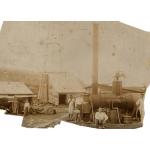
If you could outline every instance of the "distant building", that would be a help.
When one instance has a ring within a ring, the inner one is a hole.
[[[113,87],[111,85],[103,84],[98,84],[98,94],[113,94]],[[122,94],[127,93],[145,93],[145,87],[122,87]],[[91,94],[92,92],[92,86],[91,85],[86,87],[85,88],[87,93]]]
[[[69,95],[73,95],[76,96],[85,93],[85,85],[78,79],[72,75],[68,73],[64,72],[51,72],[49,73],[43,74],[41,78],[41,82],[39,90],[38,98],[40,102],[49,102],[56,105],[63,104],[67,104],[67,99]]]

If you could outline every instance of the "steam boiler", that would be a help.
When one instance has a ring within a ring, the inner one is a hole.
[[[135,90],[128,92],[129,91],[124,92],[124,90],[122,86],[122,80],[119,79],[125,76],[123,75],[125,74],[118,72],[116,73],[114,77],[114,79],[112,83],[112,89],[111,93],[104,93],[98,92],[98,74],[99,48],[98,42],[99,38],[99,25],[96,23],[95,22],[92,26],[93,34],[93,50],[92,48],[93,53],[92,58],[93,62],[92,67],[92,80],[91,93],[89,93],[89,105],[92,107],[88,107],[89,109],[89,116],[95,113],[99,107],[105,108],[107,110],[114,113],[113,115],[117,115],[120,123],[120,118],[122,118],[122,116],[127,115],[132,116],[133,114],[133,112],[136,106],[136,101],[141,97],[141,93],[139,92],[133,91]],[[117,110],[115,114],[114,111],[114,110]],[[83,106],[83,111],[85,106]]]

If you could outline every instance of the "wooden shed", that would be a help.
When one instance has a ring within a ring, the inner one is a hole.
[[[31,102],[32,100],[32,98],[35,97],[35,96],[29,88],[22,82],[12,82],[4,81],[0,81],[0,106],[6,108],[10,109],[11,112],[15,114],[20,113],[24,112],[23,111],[23,106],[26,99],[30,99]]]

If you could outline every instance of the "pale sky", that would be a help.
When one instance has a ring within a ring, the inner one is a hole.
[[[67,71],[72,73],[77,76],[83,81],[88,84],[91,82],[92,48],[92,23],[90,22],[21,22],[4,22],[0,35],[0,67],[7,68],[35,71]],[[139,30],[119,22],[99,22],[99,82],[111,84],[114,73],[118,71],[122,71],[127,76],[124,80],[124,84],[132,86],[138,85],[149,84],[150,80],[149,76],[150,72],[150,44],[150,33]]]

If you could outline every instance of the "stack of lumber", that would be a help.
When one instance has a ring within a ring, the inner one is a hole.
[[[49,98],[48,89],[49,85],[48,84],[49,80],[48,82],[48,75],[49,74],[46,73],[42,74],[41,80],[39,88],[38,97],[39,102],[42,103],[47,103]]]

